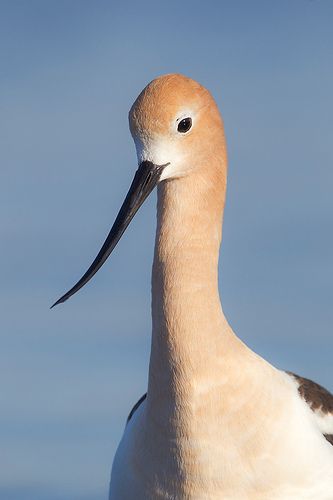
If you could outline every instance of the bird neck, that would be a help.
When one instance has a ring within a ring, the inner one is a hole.
[[[148,404],[165,397],[165,404],[170,406],[170,399],[176,404],[177,400],[189,399],[194,380],[199,376],[206,373],[207,364],[212,363],[225,348],[233,334],[224,317],[221,306],[218,288],[218,258],[222,232],[221,225],[224,203],[225,184],[221,178],[218,182],[199,175],[162,182],[158,187],[157,227],[152,278],[152,322],[153,326],[148,388]]]

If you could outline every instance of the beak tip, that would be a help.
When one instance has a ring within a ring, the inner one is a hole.
[[[60,299],[56,301],[56,302],[51,305],[50,310],[52,309],[59,304],[65,301],[61,299],[63,298],[60,298]]]

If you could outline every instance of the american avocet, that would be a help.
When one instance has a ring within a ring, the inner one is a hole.
[[[110,499],[121,500],[174,499],[253,499],[270,500],[333,499],[333,395],[313,382],[275,368],[244,345],[233,332],[222,311],[218,289],[218,257],[221,238],[221,223],[225,199],[227,171],[226,148],[222,120],[211,94],[195,81],[178,74],[171,74],[155,79],[143,90],[131,108],[129,116],[131,132],[136,145],[139,166],[129,191],[105,243],[91,266],[78,283],[56,303],[64,302],[87,282],[105,262],[138,209],[154,187],[158,184],[157,227],[152,279],[152,341],[147,394],[140,399],[131,412],[114,460],[111,478]]]

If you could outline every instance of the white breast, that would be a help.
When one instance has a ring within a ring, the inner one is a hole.
[[[177,469],[170,459],[172,443],[154,434],[154,426],[145,419],[145,400],[140,406],[127,426],[116,454],[113,466],[109,500],[153,500],[157,499],[232,500],[333,500],[333,448],[324,438],[314,423],[310,408],[298,397],[296,384],[291,383],[295,394],[286,403],[286,408],[278,420],[271,422],[272,431],[265,443],[260,443],[262,450],[260,454],[244,457],[240,452],[243,436],[228,436],[228,422],[221,419],[206,424],[212,427],[203,439],[194,437],[191,441],[177,443],[185,452],[182,456],[184,460]],[[191,462],[186,466],[186,446],[190,451],[196,450],[196,460],[202,467],[197,468],[194,475]],[[261,428],[261,419],[258,414],[257,429],[244,429],[244,439]],[[286,378],[285,374],[281,373],[281,377]]]

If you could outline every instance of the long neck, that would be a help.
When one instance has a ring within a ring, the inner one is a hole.
[[[148,407],[165,402],[166,407],[172,403],[190,401],[193,385],[200,375],[205,376],[208,365],[214,363],[219,355],[223,353],[233,335],[223,315],[218,290],[218,261],[221,233],[225,186],[215,184],[207,179],[191,176],[165,182],[160,185],[158,191],[157,228],[152,278],[152,314],[153,328],[148,390]]]

